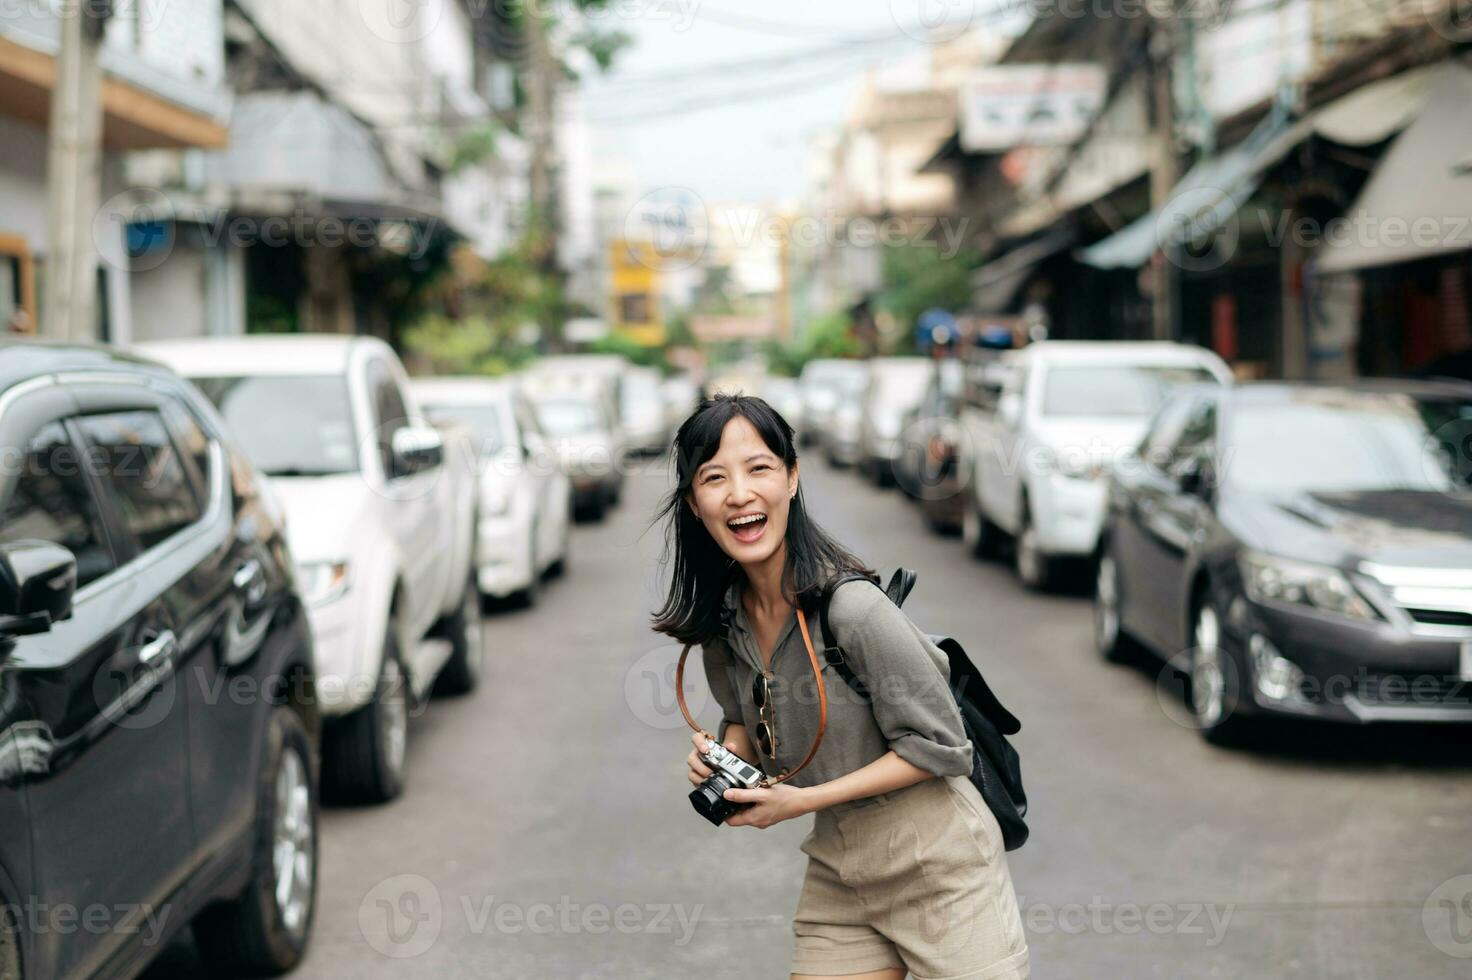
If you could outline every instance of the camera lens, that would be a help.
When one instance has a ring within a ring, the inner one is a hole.
[[[723,793],[736,785],[726,774],[718,772],[710,776],[688,795],[697,813],[715,825],[720,826],[724,820],[739,809],[742,805],[724,799]]]

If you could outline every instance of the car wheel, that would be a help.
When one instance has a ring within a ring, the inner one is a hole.
[[[315,913],[318,860],[318,793],[310,740],[299,716],[288,707],[277,707],[268,720],[268,744],[259,784],[250,882],[238,900],[210,907],[197,918],[192,928],[203,959],[216,972],[239,976],[281,974],[294,968],[305,954]]]
[[[1123,631],[1121,623],[1121,607],[1117,565],[1106,546],[1097,563],[1095,582],[1093,613],[1094,638],[1096,650],[1104,660],[1113,663],[1127,663],[1134,648],[1131,638]]]
[[[968,500],[963,508],[962,533],[963,543],[969,552],[978,559],[994,559],[1000,553],[1001,530],[981,513],[979,504],[973,495],[968,493]]]
[[[328,729],[328,766],[326,773],[337,796],[351,802],[380,803],[395,799],[403,790],[408,732],[409,700],[408,681],[399,658],[396,623],[389,621],[378,682],[371,702]]]
[[[1029,511],[1025,504],[1022,511],[1021,525],[1017,536],[1015,552],[1016,571],[1023,584],[1036,591],[1045,591],[1051,589],[1055,575],[1055,562],[1042,552],[1037,532]]]
[[[1222,644],[1220,618],[1209,600],[1203,600],[1195,616],[1189,678],[1190,705],[1198,730],[1207,741],[1219,745],[1233,744],[1240,738],[1248,725],[1238,713],[1238,674]]]
[[[483,631],[480,593],[473,575],[468,581],[461,604],[454,613],[447,617],[435,632],[452,643],[452,653],[435,682],[435,693],[442,695],[466,695],[476,688],[481,674],[483,658]]]

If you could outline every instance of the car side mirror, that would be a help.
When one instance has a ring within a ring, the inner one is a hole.
[[[1202,458],[1193,456],[1184,460],[1173,469],[1172,476],[1182,493],[1207,499],[1211,496],[1212,474],[1210,463]]]
[[[444,460],[444,439],[438,431],[426,426],[408,426],[393,433],[391,448],[394,467],[393,477],[410,476],[441,465]]]
[[[55,623],[70,618],[77,581],[76,559],[70,550],[49,542],[23,540],[0,546],[0,635],[18,636],[48,632]]]

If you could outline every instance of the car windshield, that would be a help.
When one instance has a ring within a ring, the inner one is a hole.
[[[482,456],[493,456],[504,450],[509,444],[506,429],[505,413],[498,404],[483,403],[443,403],[425,404],[424,411],[428,418],[435,422],[462,421],[470,425],[476,434]]]
[[[931,369],[927,365],[922,369],[908,369],[880,372],[875,393],[875,403],[877,411],[897,414],[917,404],[921,399],[931,376]]]
[[[598,413],[593,405],[584,401],[565,399],[556,399],[539,402],[535,408],[543,429],[549,434],[555,436],[576,435],[600,431],[600,422]]]
[[[1108,365],[1089,365],[1050,366],[1046,371],[1041,410],[1042,416],[1053,417],[1070,416],[1144,418],[1150,417],[1171,391],[1183,385],[1216,381],[1215,376],[1204,367],[1192,365]]]
[[[651,378],[631,377],[625,379],[622,389],[621,410],[626,413],[633,411],[660,409],[663,404],[659,382]]]
[[[1250,491],[1277,493],[1397,490],[1449,491],[1467,488],[1470,475],[1463,443],[1472,431],[1472,399],[1427,398],[1397,393],[1357,392],[1333,389],[1297,393],[1285,400],[1241,405],[1232,415],[1222,464],[1226,483]]]
[[[220,411],[238,447],[267,476],[317,476],[355,472],[358,468],[357,442],[346,380],[336,375],[267,376],[209,377],[191,379]]]

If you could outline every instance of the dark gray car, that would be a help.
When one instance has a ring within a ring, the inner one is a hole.
[[[1096,579],[1095,638],[1100,653],[1115,660],[1134,642],[1180,667],[1188,676],[1195,725],[1212,741],[1230,740],[1257,715],[1270,713],[1361,723],[1383,721],[1472,722],[1472,494],[1468,487],[1472,424],[1472,385],[1367,380],[1350,386],[1269,383],[1182,391],[1163,406],[1138,450],[1114,468]]]

